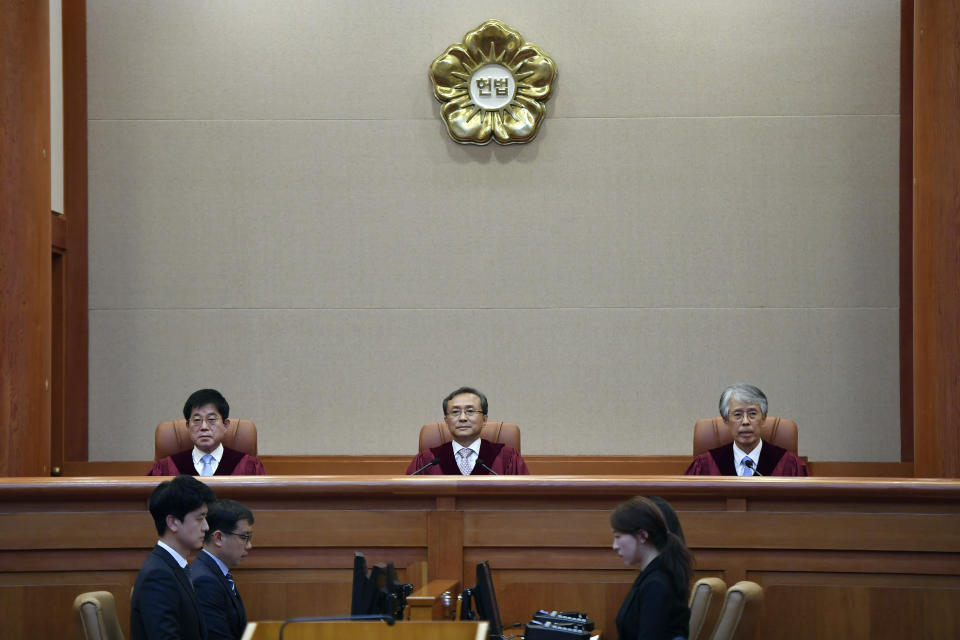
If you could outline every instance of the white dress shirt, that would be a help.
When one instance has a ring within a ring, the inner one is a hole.
[[[199,476],[202,472],[203,465],[202,458],[207,454],[196,447],[194,447],[192,456],[194,465]],[[222,458],[224,449],[221,443],[215,450],[209,453],[214,457],[211,464],[211,474],[215,473]]]
[[[464,448],[471,449],[475,454],[469,458],[469,469],[471,474],[476,465],[476,462],[479,457],[481,439],[478,438],[466,448],[455,441],[452,442],[455,459],[459,457],[459,451]]]
[[[743,452],[735,442],[733,448],[735,468],[738,476],[756,475],[755,471],[748,475],[747,468],[743,463],[744,458],[749,457],[753,462],[755,470],[758,466],[762,444],[762,440],[758,440],[757,445],[748,453]]]
[[[187,566],[187,561],[180,554],[167,544],[161,540],[158,540],[157,544],[169,552],[178,563],[182,569]]]

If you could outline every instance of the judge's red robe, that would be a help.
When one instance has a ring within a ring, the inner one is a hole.
[[[518,451],[508,445],[481,440],[480,451],[478,457],[498,475],[529,475],[530,473]],[[421,452],[415,457],[406,470],[407,476],[411,474],[438,458],[439,463],[423,471],[420,475],[462,475],[454,455],[452,443],[447,443]],[[477,462],[474,467],[471,475],[491,475],[489,471]]]
[[[757,464],[757,470],[761,476],[810,476],[809,471],[805,463],[792,453],[768,442],[763,442],[759,460]],[[734,443],[730,443],[696,456],[685,472],[685,475],[737,476],[733,452]]]
[[[243,453],[224,446],[222,457],[214,474],[215,476],[234,475],[266,475],[265,468],[258,458]],[[147,476],[174,476],[182,474],[195,476],[199,475],[193,463],[192,448],[154,462]]]

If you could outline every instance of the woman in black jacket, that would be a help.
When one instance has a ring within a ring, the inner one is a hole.
[[[664,514],[658,506],[648,498],[637,496],[620,505],[611,513],[610,520],[614,537],[613,548],[627,565],[638,565],[641,571],[617,614],[616,623],[619,640],[670,640],[686,638],[689,632],[689,609],[688,604],[690,581],[692,574],[692,556],[681,538],[669,530]]]

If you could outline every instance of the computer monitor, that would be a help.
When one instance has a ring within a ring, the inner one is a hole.
[[[350,615],[386,614],[402,620],[407,594],[412,589],[410,585],[403,584],[398,580],[396,571],[392,563],[376,563],[368,574],[365,556],[357,551],[354,561]]]
[[[476,605],[478,619],[488,621],[488,638],[500,640],[503,633],[503,628],[493,582],[489,561],[483,561],[476,566],[477,581],[473,593]]]

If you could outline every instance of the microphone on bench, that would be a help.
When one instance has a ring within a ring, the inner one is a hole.
[[[757,469],[752,459],[746,458],[743,462],[744,466],[745,466],[753,471],[753,475],[760,477],[765,477]]]
[[[476,463],[491,474],[496,476],[500,474],[498,474],[484,462],[484,460],[478,457]]]
[[[435,458],[411,474],[409,475],[417,475],[429,468],[441,463],[439,458]]]

